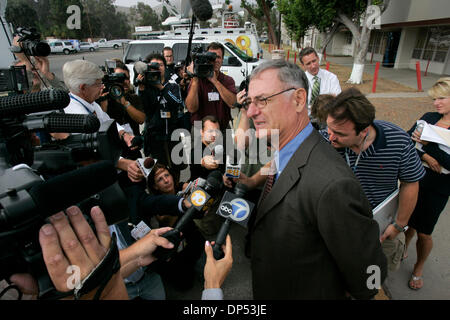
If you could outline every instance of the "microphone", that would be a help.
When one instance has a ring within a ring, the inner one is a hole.
[[[43,115],[37,115],[27,116],[22,124],[26,128],[29,130],[33,130],[44,129],[48,132],[56,132],[79,133],[94,133],[98,131],[100,127],[100,121],[95,115],[91,114],[87,115],[75,114],[68,114],[53,112],[52,113]]]
[[[136,74],[144,74],[148,69],[148,65],[145,63],[141,61],[139,61],[135,63],[134,67]]]
[[[5,117],[10,116],[27,114],[48,111],[62,109],[66,107],[70,102],[70,98],[67,92],[62,90],[55,90],[47,90],[35,93],[9,96],[0,98],[0,117]]]
[[[25,190],[16,191],[12,190],[10,196],[1,200],[3,209],[0,215],[0,229],[13,228],[25,224],[38,218],[46,218],[72,205],[75,205],[86,198],[103,190],[114,183],[117,179],[117,172],[112,162],[106,161],[102,161],[97,163],[60,175],[31,187],[28,192]]]
[[[191,5],[193,13],[194,16],[200,21],[206,21],[212,18],[213,12],[212,6],[208,0],[190,0]]]
[[[154,166],[157,162],[158,161],[150,157],[148,158],[138,158],[136,161],[139,168],[145,177],[146,178],[149,176]]]
[[[255,205],[251,202],[244,199],[244,197],[248,192],[248,187],[245,185],[240,183],[235,186],[234,193],[226,191],[223,197],[216,213],[225,218],[225,220],[220,229],[217,235],[215,243],[213,247],[213,253],[216,260],[223,258],[224,254],[221,247],[225,243],[226,237],[229,231],[230,227],[232,221],[246,227],[251,213]]]
[[[233,149],[233,153],[232,154],[228,154],[226,158],[226,166],[225,173],[226,177],[233,178],[238,178],[240,177],[241,169],[241,155],[242,155],[240,151],[236,149]]]
[[[221,163],[223,163],[223,156],[224,150],[223,145],[217,145],[213,148],[212,155],[214,156],[214,160],[219,161]]]
[[[153,252],[153,256],[164,261],[168,261],[175,253],[182,239],[181,232],[183,232],[188,224],[194,217],[197,211],[201,211],[214,199],[210,196],[216,196],[222,189],[223,184],[220,171],[216,170],[209,174],[206,180],[204,188],[196,187],[191,194],[189,199],[192,205],[177,222],[174,228],[161,236],[164,237],[174,244],[174,248],[170,249],[159,247]]]

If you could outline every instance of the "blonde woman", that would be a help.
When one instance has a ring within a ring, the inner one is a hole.
[[[422,276],[425,262],[431,251],[433,246],[432,236],[431,235],[440,215],[447,203],[450,193],[450,155],[441,149],[436,143],[420,140],[420,130],[416,130],[416,124],[407,132],[412,136],[412,140],[421,143],[423,151],[417,150],[426,168],[426,175],[420,182],[419,194],[416,207],[409,221],[409,228],[406,233],[406,246],[408,247],[416,231],[418,236],[416,245],[417,253],[417,259],[410,279],[408,285],[411,289],[416,290],[420,289],[424,283]],[[429,124],[437,126],[448,130],[450,126],[450,77],[445,77],[438,80],[428,92],[433,99],[436,112],[426,113],[420,118]]]

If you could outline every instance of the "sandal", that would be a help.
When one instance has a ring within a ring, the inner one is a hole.
[[[408,287],[413,290],[418,290],[422,288],[423,284],[423,280],[422,276],[416,276],[413,274],[411,274],[411,277],[408,283]],[[419,288],[418,286],[421,282],[421,286]]]

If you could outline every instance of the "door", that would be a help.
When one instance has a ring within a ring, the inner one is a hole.
[[[383,60],[383,66],[392,68],[394,66],[398,49],[398,47],[400,40],[401,33],[400,31],[396,31],[394,32],[389,32],[387,38],[386,48]]]

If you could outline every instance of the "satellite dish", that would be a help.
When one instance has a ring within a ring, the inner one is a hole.
[[[243,18],[245,15],[245,11],[241,10],[243,11],[239,11],[238,14],[239,16]]]

